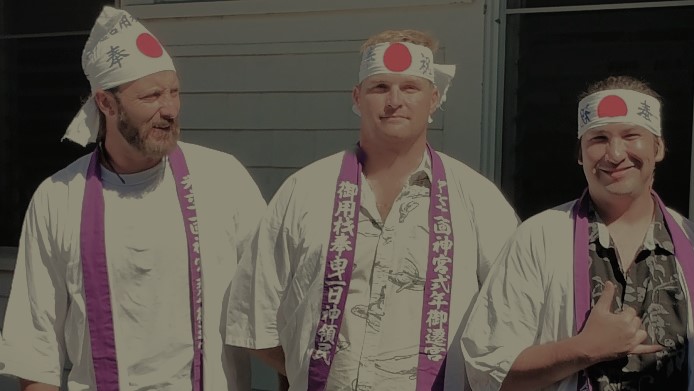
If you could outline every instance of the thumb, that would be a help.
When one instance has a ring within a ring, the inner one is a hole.
[[[600,297],[594,306],[594,309],[601,309],[606,311],[611,312],[611,305],[614,298],[615,290],[615,285],[610,281],[605,282],[603,291]]]

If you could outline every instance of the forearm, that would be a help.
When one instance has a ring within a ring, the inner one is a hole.
[[[561,341],[532,346],[527,348],[521,352],[514,362],[500,389],[506,391],[534,390],[545,387],[568,377],[586,368],[594,363],[584,349],[584,345],[579,337],[572,337]]]
[[[58,391],[59,387],[52,385],[45,384],[23,379],[20,379],[20,389],[23,391]]]
[[[280,374],[286,376],[285,363],[285,359],[283,350],[281,346],[277,347],[265,349],[250,350],[250,352],[259,358],[265,363],[270,366],[274,369]]]

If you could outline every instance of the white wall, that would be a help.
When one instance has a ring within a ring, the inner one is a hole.
[[[481,122],[482,114],[483,49],[485,20],[483,2],[385,0],[328,2],[275,0],[248,0],[148,5],[152,0],[124,0],[122,6],[144,22],[168,49],[178,68],[182,84],[182,115],[183,139],[233,153],[248,167],[266,197],[270,197],[285,178],[296,170],[319,158],[338,151],[357,139],[358,117],[351,113],[351,89],[357,77],[360,58],[359,47],[368,36],[385,29],[412,28],[431,32],[441,40],[441,48],[437,62],[456,64],[458,69],[443,112],[437,113],[430,129],[430,141],[437,148],[480,169],[483,151]]]

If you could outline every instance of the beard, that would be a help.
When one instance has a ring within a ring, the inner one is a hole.
[[[171,121],[161,120],[146,124],[140,127],[136,126],[128,116],[119,103],[119,111],[117,127],[120,133],[129,144],[145,156],[149,158],[160,159],[167,155],[175,146],[180,137],[180,131],[178,117]],[[157,126],[162,127],[170,127],[170,130],[166,130],[156,129]]]

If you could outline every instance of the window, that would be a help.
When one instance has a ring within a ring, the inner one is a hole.
[[[31,196],[41,181],[88,151],[75,144],[59,142],[67,126],[80,107],[80,98],[88,96],[90,88],[81,68],[81,53],[89,32],[103,5],[114,3],[110,1],[76,0],[70,3],[70,7],[66,7],[65,3],[45,0],[37,2],[27,2],[0,0],[0,97],[0,190],[0,214],[5,222],[0,227],[0,246],[14,246],[18,244],[23,218]]]
[[[667,149],[664,161],[657,165],[655,188],[667,204],[685,215],[689,212],[690,164],[692,144],[692,113],[694,82],[691,66],[694,62],[694,6],[661,8],[550,13],[535,13],[508,15],[507,34],[503,136],[502,189],[510,197],[520,216],[524,219],[542,210],[576,198],[585,186],[585,178],[576,161],[576,117],[577,97],[590,83],[612,75],[624,74],[644,79],[663,96],[663,133]]]
[[[596,5],[617,4],[650,3],[658,2],[653,0],[560,0],[562,1],[554,0],[507,0],[507,9],[522,9],[529,8],[552,7],[584,6]],[[672,1],[671,3],[676,3],[676,1]],[[686,3],[686,0],[681,2]]]

